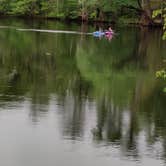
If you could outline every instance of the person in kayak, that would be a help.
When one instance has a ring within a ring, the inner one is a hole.
[[[111,27],[110,26],[106,32],[105,30],[105,37],[110,41],[112,38],[114,33]]]
[[[107,31],[104,33],[107,35],[112,35],[114,33],[111,27],[109,27]]]
[[[109,27],[108,31],[109,29],[109,31],[113,31],[111,27]]]

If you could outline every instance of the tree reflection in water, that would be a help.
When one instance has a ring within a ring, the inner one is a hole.
[[[148,31],[144,34],[145,29],[141,30],[132,27],[130,32],[127,28],[119,29],[120,33],[118,37],[113,39],[111,43],[105,40],[97,40],[90,36],[85,36],[62,34],[47,34],[35,32],[20,32],[13,29],[6,29],[0,32],[0,71],[1,75],[0,84],[0,104],[1,108],[8,107],[15,102],[19,103],[28,100],[30,113],[30,119],[34,122],[38,122],[48,114],[51,96],[56,96],[56,100],[55,107],[58,107],[62,118],[60,122],[62,123],[62,136],[72,140],[83,139],[86,132],[86,123],[90,118],[91,114],[87,114],[88,104],[95,103],[96,115],[96,125],[91,130],[93,141],[97,144],[103,143],[109,146],[114,145],[119,146],[123,154],[138,158],[143,150],[139,148],[142,141],[142,137],[145,136],[147,146],[153,147],[159,141],[162,145],[162,157],[166,160],[166,131],[165,110],[166,106],[165,101],[165,96],[161,91],[163,83],[155,80],[154,73],[161,65],[164,57],[165,43],[159,40],[160,33],[158,30]],[[68,26],[61,23],[56,23],[48,22],[50,29],[68,29]],[[14,75],[10,82],[8,76],[13,74],[13,68],[17,71],[19,76],[16,80]],[[34,26],[42,29],[45,25],[36,23]],[[18,25],[28,28],[28,25],[20,21]],[[75,25],[71,29],[79,29]]]

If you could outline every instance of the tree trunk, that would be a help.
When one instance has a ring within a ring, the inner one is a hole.
[[[142,0],[141,3],[141,7],[143,12],[142,13],[140,21],[140,24],[144,26],[148,26],[153,25],[152,12],[150,1],[151,0]],[[139,0],[138,2],[140,2]]]

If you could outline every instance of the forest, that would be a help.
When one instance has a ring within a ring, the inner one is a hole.
[[[0,16],[15,16],[34,17],[47,18],[70,19],[88,21],[116,22],[125,23],[130,23],[148,25],[159,25],[163,24],[164,20],[165,12],[165,0],[46,0],[5,0],[0,0]],[[157,17],[153,18],[153,12],[157,10]]]

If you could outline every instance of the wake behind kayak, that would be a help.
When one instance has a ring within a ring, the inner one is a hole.
[[[37,32],[51,33],[55,33],[70,34],[75,34],[82,35],[82,34],[86,35],[90,35],[93,33],[88,33],[75,31],[71,31],[59,30],[53,30],[39,29],[29,29],[17,28],[16,30],[20,31],[24,31]]]
[[[95,37],[99,37],[106,36],[104,37],[113,36],[114,34],[114,33],[107,31],[103,32],[105,31],[97,31],[89,33],[76,31],[71,31],[59,30],[55,30],[39,29],[27,29],[14,27],[6,26],[0,26],[0,28],[4,29],[8,29],[10,28],[14,29],[18,31],[23,31],[28,32],[26,31],[32,32],[36,32],[51,33],[55,33],[59,34],[58,33],[64,34],[68,34],[83,35],[91,35]]]

